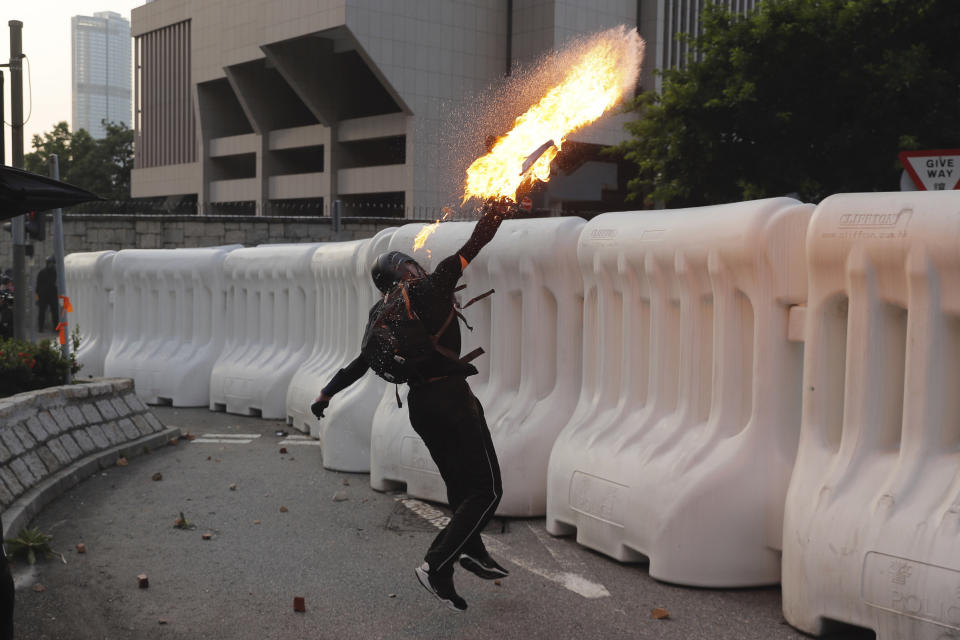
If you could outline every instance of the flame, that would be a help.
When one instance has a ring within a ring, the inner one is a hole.
[[[497,140],[488,153],[474,161],[468,169],[463,202],[471,198],[507,197],[515,200],[518,189],[526,182],[534,180],[547,181],[550,176],[550,164],[558,152],[567,135],[594,121],[619,102],[634,87],[643,56],[644,43],[635,30],[621,26],[600,33],[578,46],[583,50],[562,82],[551,89],[525,113],[516,119],[513,129]],[[522,172],[523,162],[549,139],[556,142],[526,172]]]
[[[414,240],[413,251],[415,252],[421,249],[424,245],[426,241],[439,225],[442,222],[446,220],[453,214],[453,210],[449,207],[442,208],[443,216],[435,221],[436,222],[427,225],[418,233]],[[428,251],[428,258],[429,256],[429,249]]]

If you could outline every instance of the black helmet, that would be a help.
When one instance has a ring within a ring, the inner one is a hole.
[[[416,261],[413,257],[398,251],[392,251],[381,254],[375,261],[371,270],[371,276],[376,287],[383,293],[387,293],[394,284],[399,281],[409,268],[412,268],[418,277],[427,276],[426,272]]]
[[[46,264],[51,265],[55,263],[56,262],[55,257],[51,255],[46,258]]]

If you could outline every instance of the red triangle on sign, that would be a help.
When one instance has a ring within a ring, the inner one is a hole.
[[[960,188],[960,149],[944,150],[906,151],[900,152],[898,158],[919,190],[954,190]]]

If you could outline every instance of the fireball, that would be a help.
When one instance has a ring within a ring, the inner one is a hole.
[[[513,128],[495,142],[488,153],[475,160],[468,169],[462,204],[474,196],[482,199],[506,197],[515,200],[520,187],[533,180],[548,181],[550,176],[550,165],[568,135],[595,121],[632,91],[639,73],[644,45],[636,30],[620,26],[601,33],[576,46],[579,51],[569,72],[561,82],[547,91],[545,95],[516,120]],[[528,159],[533,160],[529,167],[524,165]]]

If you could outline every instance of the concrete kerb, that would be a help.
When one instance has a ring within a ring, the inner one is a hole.
[[[105,468],[113,467],[120,457],[132,458],[169,443],[180,436],[180,428],[167,428],[136,396],[132,379],[104,378],[81,384],[60,386],[23,393],[0,399],[0,510],[4,524],[3,537],[14,535],[30,522],[47,504],[85,479]]]
[[[29,490],[16,500],[3,512],[2,519],[4,527],[3,538],[13,537],[33,519],[46,505],[84,480],[101,471],[115,466],[119,457],[132,458],[169,444],[171,440],[179,438],[181,431],[175,426],[163,431],[92,454],[75,462],[68,467],[47,478]]]

